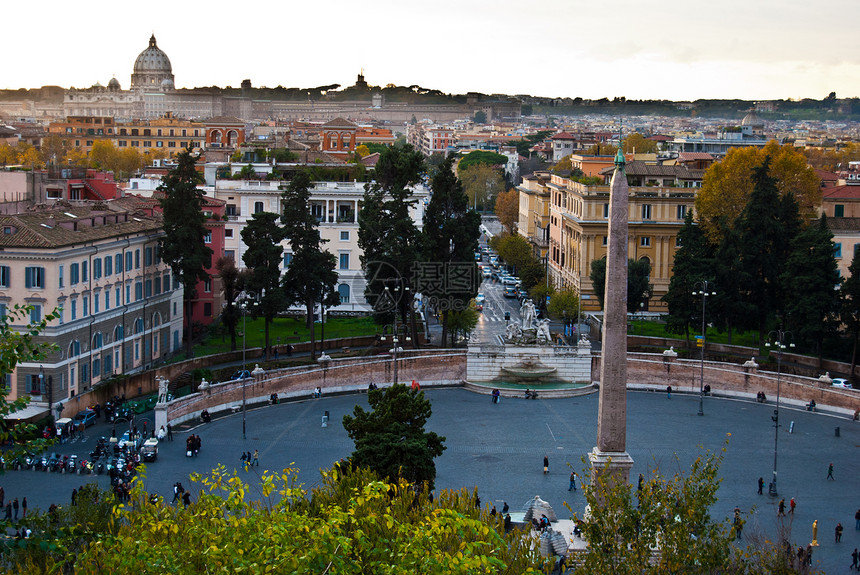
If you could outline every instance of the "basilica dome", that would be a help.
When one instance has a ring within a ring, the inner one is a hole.
[[[159,90],[173,89],[174,77],[172,73],[172,67],[168,56],[157,45],[154,33],[149,41],[149,46],[139,54],[134,64],[134,69],[131,82],[131,89]]]

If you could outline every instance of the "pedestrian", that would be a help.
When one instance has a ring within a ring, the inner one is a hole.
[[[253,457],[253,461],[252,465],[254,465],[259,466],[258,457],[258,451],[256,448],[254,451]]]
[[[570,475],[569,482],[569,487],[568,491],[572,491],[570,490],[576,491],[576,473],[572,471]]]
[[[3,487],[0,487],[0,508],[2,508],[4,504],[5,497],[5,493]],[[860,525],[860,519],[858,519],[858,525]],[[858,514],[860,514],[860,510],[858,510]]]
[[[789,508],[789,513],[793,515],[795,510],[796,504],[795,499],[792,497],[790,500],[789,504],[790,510]]]
[[[643,488],[644,482],[644,478],[643,474],[640,473],[638,478],[637,491],[641,492]]]
[[[172,505],[174,503],[181,498],[181,484],[178,482],[176,482],[173,487],[174,496],[171,502]]]
[[[855,548],[851,555],[852,559],[852,565],[851,563],[850,569],[856,570],[860,570],[860,566],[858,566],[858,557],[860,557],[860,553],[858,553],[858,549],[856,548]]]
[[[247,463],[247,456],[246,452],[243,451],[241,455],[240,460],[243,464],[243,465]]]
[[[778,506],[778,517],[783,516],[785,516],[785,503],[784,498],[779,501]]]
[[[760,496],[761,495],[763,494],[763,490],[764,482],[763,477],[759,477],[758,482],[758,488],[757,492]]]
[[[843,527],[841,523],[837,523],[837,525],[835,529],[835,542],[840,542],[842,537]]]
[[[479,496],[476,492],[475,501],[475,506],[478,510],[479,509],[481,508],[481,501]]]
[[[186,492],[183,493],[182,497],[182,501],[184,505],[186,508],[190,505],[191,501],[190,493],[186,491]]]
[[[502,514],[508,514],[509,508],[509,507],[506,501],[504,501],[503,504]]]
[[[860,509],[858,509],[855,514],[855,523],[856,521],[855,528],[856,530],[860,530]],[[2,505],[2,499],[0,499],[0,505]]]
[[[169,422],[167,425],[167,440],[171,442],[173,441],[172,425]]]
[[[545,455],[543,461],[543,472],[544,474],[548,474],[548,456]]]
[[[14,516],[14,520],[16,521],[18,520],[19,508],[19,503],[17,498],[16,497],[13,501],[12,506]]]
[[[5,507],[5,520],[9,522],[12,518],[12,506],[11,502],[7,502],[6,506]]]
[[[671,399],[671,394],[672,390],[671,386],[667,386],[666,390],[667,394],[667,399]]]
[[[833,465],[831,462],[829,465],[826,479],[831,480],[835,480],[834,476],[833,475]]]
[[[734,526],[736,539],[738,540],[742,539],[743,521],[740,514],[740,509],[736,507],[734,511],[733,526]]]
[[[495,505],[493,505],[490,513],[493,517],[494,516],[498,513],[497,512]]]
[[[22,518],[26,518],[28,504],[27,503],[27,499],[25,496],[22,500],[22,506],[21,504],[22,510]]]
[[[77,490],[73,488],[71,496],[71,504],[73,507],[76,503]]]

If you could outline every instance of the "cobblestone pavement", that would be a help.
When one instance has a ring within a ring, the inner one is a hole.
[[[721,449],[728,433],[732,435],[722,470],[723,479],[713,516],[727,517],[735,506],[751,514],[744,533],[746,537],[757,529],[769,534],[776,533],[778,498],[797,499],[797,513],[785,521],[796,544],[809,544],[813,519],[819,519],[819,546],[813,557],[828,573],[847,572],[852,549],[860,546],[860,531],[855,531],[853,517],[860,504],[860,424],[819,414],[783,409],[779,437],[779,498],[755,494],[758,476],[770,482],[773,466],[774,433],[770,417],[774,406],[740,401],[707,399],[704,418],[697,416],[698,398],[676,394],[669,401],[663,393],[631,392],[628,396],[628,449],[635,461],[632,477],[658,466],[665,475],[685,468],[703,449]],[[581,492],[568,492],[569,463],[582,476],[584,465],[581,460],[596,443],[597,394],[576,398],[529,401],[505,398],[496,406],[487,397],[456,388],[426,390],[434,411],[427,427],[446,437],[444,454],[437,460],[437,489],[478,488],[483,504],[500,506],[506,500],[514,511],[537,494],[552,504],[562,519],[570,515],[563,505],[566,500],[577,513],[583,509]],[[145,487],[170,498],[172,483],[180,481],[189,488],[188,473],[206,471],[219,464],[238,469],[253,484],[258,470],[241,471],[240,452],[260,450],[260,469],[279,470],[293,462],[300,470],[299,479],[309,488],[319,481],[319,470],[350,454],[353,446],[340,422],[357,405],[367,406],[365,393],[263,407],[247,412],[247,440],[242,440],[241,412],[177,434],[174,443],[162,442],[158,461],[148,466]],[[90,480],[108,486],[107,477],[67,475],[29,471],[7,471],[0,479],[7,499],[27,497],[31,510],[69,501],[71,490]],[[98,436],[110,434],[110,426],[101,422],[87,432],[87,439],[56,447],[59,453],[88,454]],[[185,458],[184,442],[189,432],[202,437],[202,449],[198,458]],[[838,521],[846,528],[841,544],[834,543],[834,529]],[[320,419],[326,409],[332,417],[328,427],[322,428]],[[835,482],[826,480],[828,463],[834,463]],[[543,455],[549,456],[550,474],[542,474]],[[841,437],[834,436],[838,425]]]

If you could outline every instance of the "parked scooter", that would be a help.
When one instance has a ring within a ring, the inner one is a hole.
[[[81,475],[84,474],[88,474],[88,460],[84,459],[85,460],[82,460],[78,466],[77,470],[77,474]]]
[[[51,454],[47,461],[47,471],[52,472],[58,471],[61,467],[62,459],[57,452]]]

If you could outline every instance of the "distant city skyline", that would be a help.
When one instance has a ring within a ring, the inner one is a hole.
[[[511,0],[378,0],[370,4],[341,0],[319,3],[259,1],[248,5],[217,0],[202,4],[152,0],[144,4],[126,4],[97,0],[80,3],[45,0],[34,15],[34,6],[19,2],[3,8],[7,53],[0,78],[0,89],[37,88],[46,85],[83,88],[115,78],[127,90],[134,62],[153,33],[171,61],[177,87],[238,86],[246,77],[255,86],[308,88],[328,84],[352,85],[362,68],[369,85],[417,85],[450,93],[481,92],[561,97],[687,100],[704,99],[822,99],[833,91],[840,98],[860,96],[860,44],[850,23],[856,4],[850,0],[823,0],[813,5],[797,0],[724,0],[718,3],[694,0],[681,5],[622,0],[586,3],[573,0],[547,0],[525,4]]]

